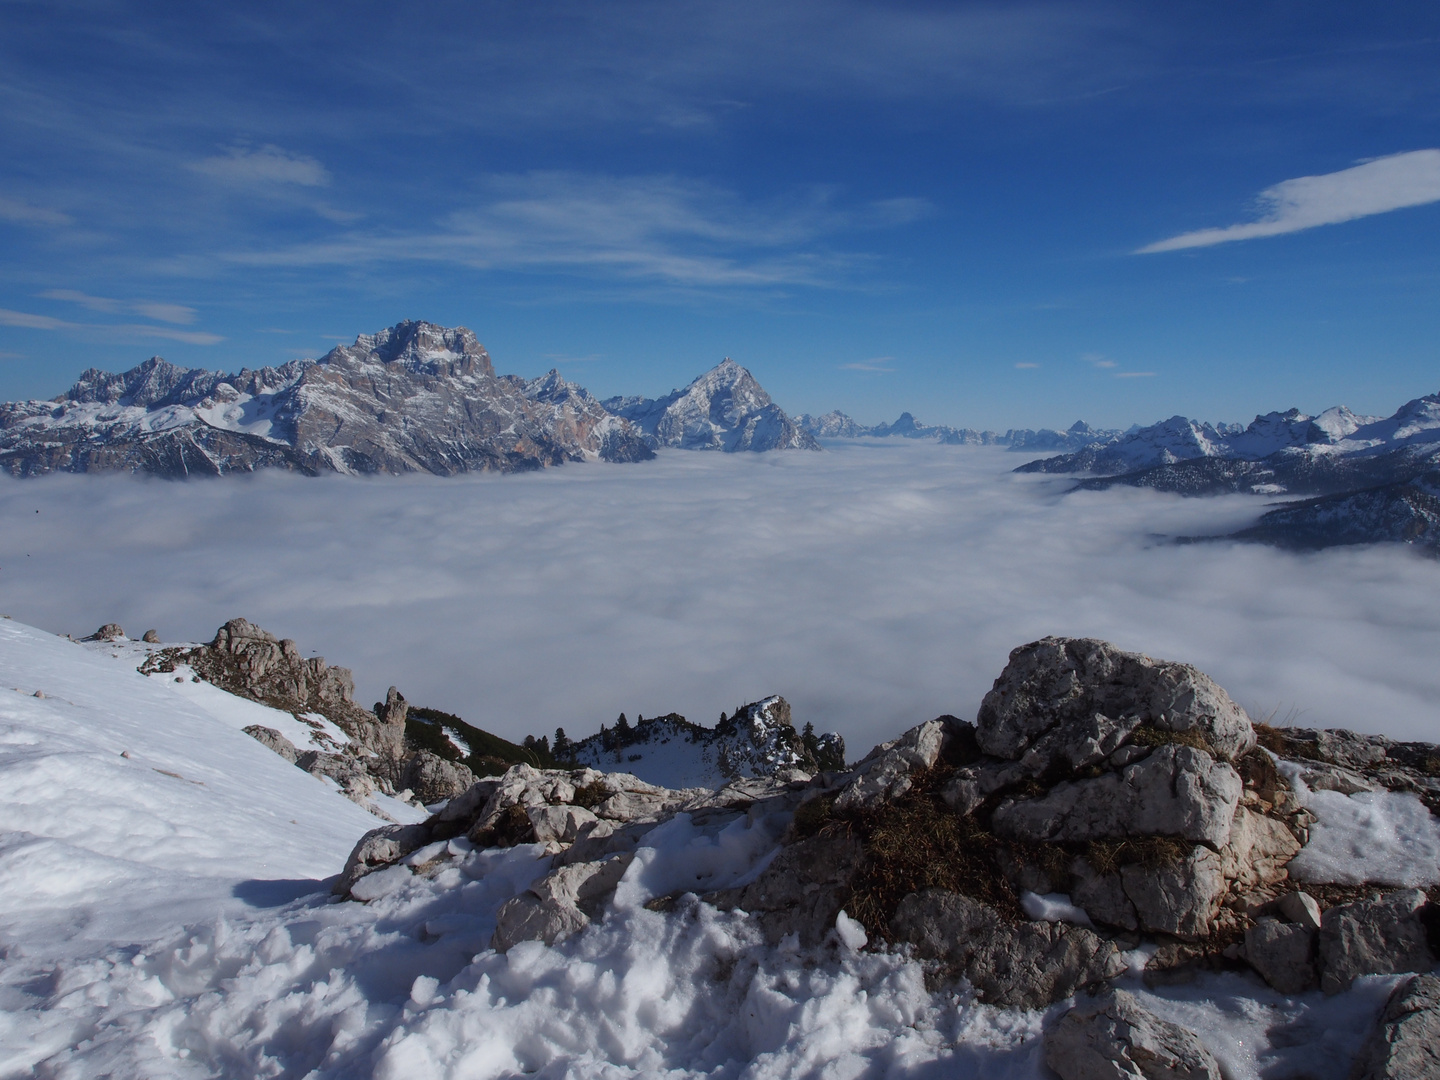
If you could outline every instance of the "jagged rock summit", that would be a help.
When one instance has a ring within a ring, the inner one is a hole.
[[[649,445],[730,452],[781,449],[820,449],[812,436],[801,428],[773,401],[748,370],[727,357],[718,365],[694,380],[686,387],[654,400],[640,397],[614,397],[602,402],[611,412],[632,422],[643,432]]]

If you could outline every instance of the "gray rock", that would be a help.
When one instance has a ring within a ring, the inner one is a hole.
[[[1017,760],[1052,728],[1089,722],[1096,716],[1144,724],[1170,732],[1200,735],[1221,760],[1231,761],[1255,746],[1255,736],[1248,717],[1219,686],[1195,668],[1122,651],[1100,640],[1049,637],[1014,650],[1004,671],[983,700],[978,715],[976,737],[981,749],[992,756]]]
[[[752,884],[707,895],[703,899],[722,910],[742,909],[757,918],[768,942],[773,945],[793,932],[803,947],[820,946],[835,924],[837,914],[851,900],[853,879],[864,856],[860,841],[850,833],[820,834],[785,846],[769,866]]]
[[[896,739],[878,746],[852,770],[851,777],[835,800],[836,809],[844,809],[873,805],[881,801],[894,799],[910,790],[912,771],[933,767],[938,760],[951,734],[946,720],[937,719],[916,726]]]
[[[1329,995],[1348,989],[1356,977],[1374,974],[1391,974],[1427,971],[1437,963],[1428,946],[1426,929],[1420,915],[1428,899],[1423,891],[1416,889],[1395,892],[1376,900],[1366,900],[1333,907],[1324,913],[1319,938],[1321,988]]]
[[[1171,934],[1183,938],[1198,938],[1208,934],[1225,894],[1227,885],[1220,856],[1203,846],[1197,846],[1181,862],[1152,869],[1136,863],[1122,867],[1120,873],[1126,895],[1134,905],[1141,928],[1146,931]]]
[[[1227,844],[1243,785],[1237,772],[1230,766],[1193,747],[1170,744],[1117,773],[1107,773],[1095,778],[1060,783],[1039,798],[1006,801],[995,812],[993,822],[996,833],[1004,838],[1031,842],[1078,841],[1148,835],[1174,836],[1220,848]]]
[[[142,636],[142,642],[152,644],[156,644],[160,642],[157,630],[153,629],[147,629]]]
[[[476,778],[472,771],[464,765],[446,760],[429,751],[420,750],[406,760],[398,783],[410,789],[416,798],[426,805],[461,796],[476,784]]]
[[[1420,975],[1396,985],[1382,1011],[1375,1029],[1357,1058],[1351,1073],[1352,1080],[1433,1080],[1440,1075],[1440,976]]]
[[[274,729],[260,725],[252,725],[244,728],[244,732],[294,765],[297,760],[298,751],[290,740]]]
[[[395,686],[390,686],[388,690],[385,702],[375,704],[374,711],[380,723],[390,728],[399,728],[403,738],[403,731],[409,708],[408,703]]]
[[[1044,1037],[1045,1061],[1064,1080],[1223,1080],[1219,1063],[1197,1035],[1158,1017],[1141,1007],[1133,995],[1121,990],[1113,990],[1101,998],[1074,1006]]]
[[[331,890],[337,895],[348,896],[354,883],[369,873],[392,864],[429,842],[432,833],[425,825],[400,825],[396,824],[373,830],[365,834],[351,851],[341,874]]]
[[[83,641],[111,641],[125,639],[125,633],[119,624],[107,623],[99,627],[93,634],[81,639]]]
[[[521,941],[536,940],[551,945],[588,925],[590,920],[575,904],[561,900],[540,898],[527,891],[503,903],[497,913],[497,924],[491,940],[491,947],[502,954]]]
[[[581,828],[588,824],[600,820],[586,808],[567,805],[555,806],[529,807],[526,812],[534,829],[537,840],[541,842],[552,840],[563,843],[572,843],[578,838]]]
[[[1318,932],[1322,924],[1322,913],[1318,903],[1314,898],[1304,891],[1295,891],[1287,894],[1278,901],[1277,909],[1284,918],[1295,924],[1305,926]]]
[[[462,831],[468,831],[476,816],[480,814],[490,798],[499,786],[500,780],[487,778],[475,782],[461,794],[449,800],[445,806],[435,816],[436,822],[457,823],[464,825]]]
[[[1029,922],[1012,925],[990,906],[968,897],[935,888],[908,895],[898,906],[889,926],[897,939],[912,944],[918,957],[940,961],[949,972],[966,979],[984,1002],[1005,1007],[1040,1008],[1121,973],[1126,966],[1114,943],[1103,939],[1089,929],[1065,923]]]
[[[1122,877],[1119,872],[1102,875],[1096,872],[1084,858],[1077,858],[1071,865],[1070,895],[1072,902],[1081,907],[1094,922],[1126,930],[1136,930],[1141,925],[1135,906],[1126,893]]]
[[[1269,985],[1283,994],[1297,994],[1316,988],[1318,981],[1315,959],[1317,934],[1315,929],[1296,923],[1284,923],[1272,918],[1261,918],[1245,932],[1244,957]]]

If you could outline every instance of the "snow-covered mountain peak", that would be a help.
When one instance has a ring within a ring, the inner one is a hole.
[[[489,356],[472,331],[464,327],[448,328],[422,321],[407,320],[373,334],[358,334],[354,346],[338,347],[322,359],[321,363],[333,363],[343,359],[397,364],[414,373],[440,376],[454,374],[494,377],[493,365]]]

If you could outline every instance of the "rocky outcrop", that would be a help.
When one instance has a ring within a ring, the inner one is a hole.
[[[1358,896],[1319,886],[1297,891],[1287,873],[1313,822],[1269,752],[1257,747],[1255,727],[1223,690],[1194,668],[1133,654],[1096,640],[1049,638],[1016,649],[972,724],[948,715],[917,725],[841,772],[783,768],[766,777],[739,777],[718,788],[667,789],[627,774],[515,766],[498,778],[479,780],[412,831],[378,830],[360,844],[335,891],[364,902],[414,873],[431,873],[475,849],[527,844],[544,865],[534,883],[502,905],[492,945],[504,950],[523,940],[558,941],[599,917],[634,864],[648,868],[664,845],[649,834],[687,814],[683,827],[710,837],[739,826],[765,856],[731,884],[700,892],[700,899],[722,910],[744,912],[770,944],[805,949],[906,946],[933,982],[960,984],[986,1004],[1037,1009],[1081,992],[1098,992],[1145,954],[1147,979],[1164,981],[1198,968],[1248,968],[1283,994],[1343,990],[1359,975],[1425,971],[1436,962],[1430,939],[1440,915],[1419,889]],[[1217,1076],[1215,1062],[1125,995],[1111,994],[1071,1012],[1046,1040],[1067,1047],[1063,1076]],[[1324,777],[1336,785],[1369,785],[1367,769],[1406,767],[1389,747],[1329,732],[1312,740],[1335,749]],[[768,698],[738,713],[742,721],[792,731],[782,698]],[[656,912],[691,904],[682,891],[647,902]]]
[[[785,449],[820,449],[816,441],[777,406],[749,371],[728,358],[684,387],[658,399],[619,397],[604,400],[604,407],[638,427],[651,445],[686,449],[719,450],[727,452]]]
[[[1040,1008],[1121,974],[1127,965],[1114,944],[1089,929],[1060,922],[1014,922],[986,904],[966,896],[934,888],[907,896],[899,905],[889,926],[896,939],[912,944],[919,957],[935,961],[953,978],[963,978],[986,1003],[1009,1007]]]
[[[251,725],[244,728],[244,732],[293,764],[297,761],[299,753],[292,742],[275,729],[260,725]]]
[[[473,786],[477,779],[473,772],[464,765],[446,760],[428,751],[420,750],[411,755],[406,761],[400,773],[399,785],[412,791],[415,798],[427,805],[449,799],[462,794]]]
[[[0,467],[15,475],[113,470],[182,477],[280,468],[307,473],[510,472],[581,460],[637,461],[654,457],[635,428],[554,373],[533,382],[495,374],[489,355],[469,330],[407,321],[332,350],[322,358],[230,374],[179,368],[157,357],[121,375],[89,369],[66,394],[54,400],[0,404]]]
[[[1133,995],[1118,989],[1072,1008],[1044,1036],[1045,1063],[1064,1080],[1219,1080],[1223,1077],[1218,1061],[1196,1034],[1162,1019],[1140,1006]]]
[[[1398,984],[1385,1004],[1374,1031],[1359,1055],[1351,1072],[1351,1080],[1428,1080],[1440,1075],[1440,976],[1420,975]]]

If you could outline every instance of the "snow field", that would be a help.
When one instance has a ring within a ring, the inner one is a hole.
[[[195,685],[139,676],[125,650],[82,646],[0,619],[0,949],[0,1076],[60,1078],[278,1077],[485,1078],[526,1073],[541,1077],[934,1078],[1042,1080],[1042,1013],[992,1009],[952,991],[928,992],[920,966],[901,952],[861,952],[865,931],[845,917],[825,949],[806,954],[788,940],[769,947],[749,919],[683,897],[667,915],[643,906],[656,895],[733,886],[759,874],[773,853],[784,822],[748,815],[700,823],[684,814],[650,832],[605,913],[585,931],[553,947],[529,941],[500,956],[487,948],[499,906],[550,867],[542,845],[475,851],[462,839],[435,844],[364,880],[365,903],[334,903],[323,883],[374,818],[238,731],[239,710],[207,711],[178,690]],[[1279,997],[1251,977],[1228,975],[1154,993],[1130,983],[1148,1007],[1199,1032],[1236,1080],[1284,1075],[1340,1080],[1394,979],[1363,979],[1344,996]],[[1065,916],[1064,897],[1035,897],[1039,917]]]

